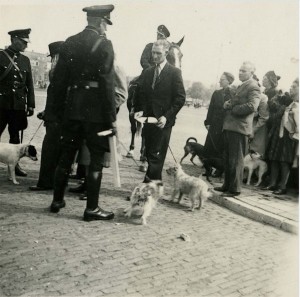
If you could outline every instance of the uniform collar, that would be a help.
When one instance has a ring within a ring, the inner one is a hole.
[[[21,54],[19,53],[21,52],[17,51],[10,46],[6,49],[7,52],[13,55],[19,56]]]

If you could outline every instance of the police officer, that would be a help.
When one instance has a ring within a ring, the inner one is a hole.
[[[23,29],[7,32],[11,37],[11,45],[4,50],[0,50],[0,138],[7,125],[10,137],[9,142],[15,144],[19,144],[20,142],[19,131],[23,130],[27,128],[27,117],[32,116],[34,112],[35,102],[33,82],[30,62],[29,58],[21,54],[26,48],[29,41],[29,35],[32,29]],[[26,172],[17,164],[16,169],[16,174],[20,176],[27,176]]]
[[[33,191],[40,191],[44,190],[53,189],[54,175],[58,160],[60,152],[60,144],[61,124],[53,108],[53,101],[54,101],[52,80],[57,62],[58,61],[60,48],[63,43],[63,41],[52,42],[48,45],[51,58],[51,69],[49,73],[49,79],[50,83],[47,90],[47,95],[46,106],[44,111],[37,114],[38,118],[45,121],[46,133],[43,142],[41,154],[41,162],[40,167],[39,178],[36,186],[30,186],[29,189]]]
[[[147,44],[143,51],[140,61],[140,63],[143,69],[144,70],[150,67],[155,65],[154,61],[153,63],[152,53],[152,49],[153,43],[148,43],[150,44]],[[157,40],[162,39],[167,39],[170,35],[170,33],[168,29],[163,25],[159,25],[157,29]]]
[[[104,153],[109,150],[108,137],[99,137],[96,133],[110,129],[116,130],[116,109],[114,95],[114,85],[113,70],[114,54],[111,41],[106,38],[105,33],[107,25],[111,25],[110,12],[114,9],[114,5],[99,5],[82,9],[87,13],[88,26],[82,32],[70,37],[65,41],[60,50],[60,56],[53,76],[54,98],[54,106],[58,115],[64,119],[62,130],[62,150],[58,165],[56,169],[54,181],[54,195],[50,208],[50,212],[57,212],[65,206],[64,196],[69,174],[76,152],[81,146],[84,138],[90,152],[91,158],[87,179],[87,202],[83,220],[89,221],[94,220],[108,220],[114,217],[113,213],[102,209],[98,206],[99,194],[101,183]]]

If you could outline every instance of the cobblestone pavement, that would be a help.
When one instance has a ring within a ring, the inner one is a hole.
[[[22,160],[22,165],[28,172],[28,178],[19,178],[20,185],[14,186],[6,180],[6,167],[1,165],[0,170],[0,296],[173,296],[250,296],[291,297],[298,296],[298,238],[294,235],[240,216],[209,201],[203,207],[200,211],[188,212],[189,200],[184,200],[181,205],[175,205],[167,200],[171,190],[171,180],[165,175],[165,195],[149,218],[147,227],[141,225],[138,213],[130,219],[124,217],[123,210],[129,203],[126,198],[135,185],[142,180],[143,174],[138,171],[132,160],[125,158],[121,163],[122,189],[113,188],[111,169],[105,169],[100,201],[102,208],[115,211],[116,217],[111,221],[84,222],[82,219],[85,203],[69,193],[66,196],[67,207],[57,214],[49,213],[48,208],[52,199],[51,191],[36,193],[28,192],[28,186],[35,184],[38,174],[39,164],[27,159]],[[198,168],[187,163],[184,167],[185,171],[193,175],[199,175]],[[180,140],[178,151],[174,148],[176,158],[181,156],[184,141]],[[192,241],[184,241],[178,237],[183,233],[188,234]],[[195,119],[198,115],[195,110],[191,110]],[[166,162],[171,165],[170,157]]]

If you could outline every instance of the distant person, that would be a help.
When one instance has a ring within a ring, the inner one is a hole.
[[[205,151],[205,157],[210,158],[223,158],[224,148],[223,140],[222,136],[223,124],[225,116],[225,111],[223,107],[224,103],[232,98],[233,93],[230,87],[234,80],[234,76],[228,72],[224,72],[221,76],[219,82],[221,89],[214,91],[209,106],[206,118],[204,122],[205,127],[208,131],[204,147]]]
[[[19,132],[26,129],[28,124],[27,117],[33,116],[35,105],[35,101],[33,81],[30,61],[28,57],[24,56],[21,52],[24,52],[27,47],[28,42],[30,42],[29,35],[32,29],[23,29],[7,32],[11,37],[11,44],[6,50],[0,50],[0,138],[7,125],[10,138],[8,143],[17,144],[21,143]],[[27,173],[17,164],[15,171],[16,175],[21,176],[27,176]]]
[[[61,126],[60,119],[58,119],[57,115],[53,109],[53,105],[54,99],[52,79],[59,56],[60,48],[64,41],[58,41],[49,44],[49,50],[51,58],[51,69],[49,73],[49,77],[50,85],[48,86],[47,93],[46,105],[45,110],[37,115],[40,119],[45,121],[46,134],[43,141],[41,155],[41,159],[39,176],[37,184],[34,186],[30,186],[29,189],[33,191],[41,191],[46,190],[53,189],[54,179],[55,170],[58,162],[60,151],[61,151],[60,146]]]
[[[149,68],[150,67],[155,65],[155,63],[153,59],[152,52],[153,43],[148,43],[144,49],[140,60],[140,63],[143,69],[144,70]],[[163,39],[166,40],[170,35],[170,33],[168,29],[163,25],[159,25],[157,29],[157,40]]]
[[[62,128],[62,139],[61,143],[62,149],[58,165],[55,171],[53,200],[50,207],[50,211],[56,213],[65,206],[64,197],[70,171],[76,153],[85,140],[91,156],[87,179],[87,202],[83,217],[85,221],[100,220],[109,220],[114,218],[114,213],[100,208],[98,204],[102,177],[103,163],[105,152],[109,151],[108,137],[99,137],[97,133],[110,129],[116,132],[116,110],[114,94],[114,74],[113,70],[114,54],[112,43],[106,37],[107,25],[112,25],[110,18],[110,12],[114,9],[114,5],[97,5],[82,9],[87,13],[88,26],[81,32],[68,38],[61,47],[59,59],[53,76],[54,94],[54,106],[56,111],[64,120]]]
[[[291,168],[297,157],[298,152],[296,149],[299,140],[297,135],[298,127],[297,121],[299,116],[298,108],[293,109],[298,106],[299,98],[299,79],[296,79],[293,83],[290,89],[290,94],[287,93],[273,97],[269,102],[269,106],[270,110],[273,114],[270,131],[269,132],[269,142],[267,152],[267,156],[271,163],[271,177],[270,184],[262,189],[273,191],[274,194],[279,195],[287,194],[287,187],[286,187],[290,173]],[[288,116],[292,122],[293,130],[291,132],[291,124],[290,126]],[[297,164],[293,165],[297,167]]]
[[[152,54],[155,65],[145,70],[142,75],[140,90],[138,94],[136,111],[143,112],[143,116],[150,117],[156,117],[157,123],[144,125],[145,148],[148,167],[144,180],[145,183],[151,180],[162,180],[162,171],[170,140],[172,128],[175,124],[176,116],[185,103],[185,91],[181,74],[181,70],[169,64],[166,59],[168,53],[169,43],[164,39],[156,41],[152,47]]]
[[[237,89],[234,97],[224,103],[224,108],[226,112],[223,127],[224,143],[225,175],[223,185],[214,189],[218,191],[224,192],[223,196],[230,197],[238,196],[241,192],[244,164],[244,159],[247,147],[249,137],[252,133],[252,126],[254,114],[258,107],[260,99],[260,89],[257,83],[253,78],[255,67],[253,63],[249,62],[244,62],[241,66],[239,72],[239,78],[242,83]]]

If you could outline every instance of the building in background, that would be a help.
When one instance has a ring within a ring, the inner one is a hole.
[[[29,52],[30,51],[25,51],[24,54],[26,56],[30,59],[32,71],[34,86],[40,88],[47,88],[47,87],[49,83],[49,72],[51,68],[51,61],[50,57],[47,56],[47,54],[39,53],[33,51]]]

